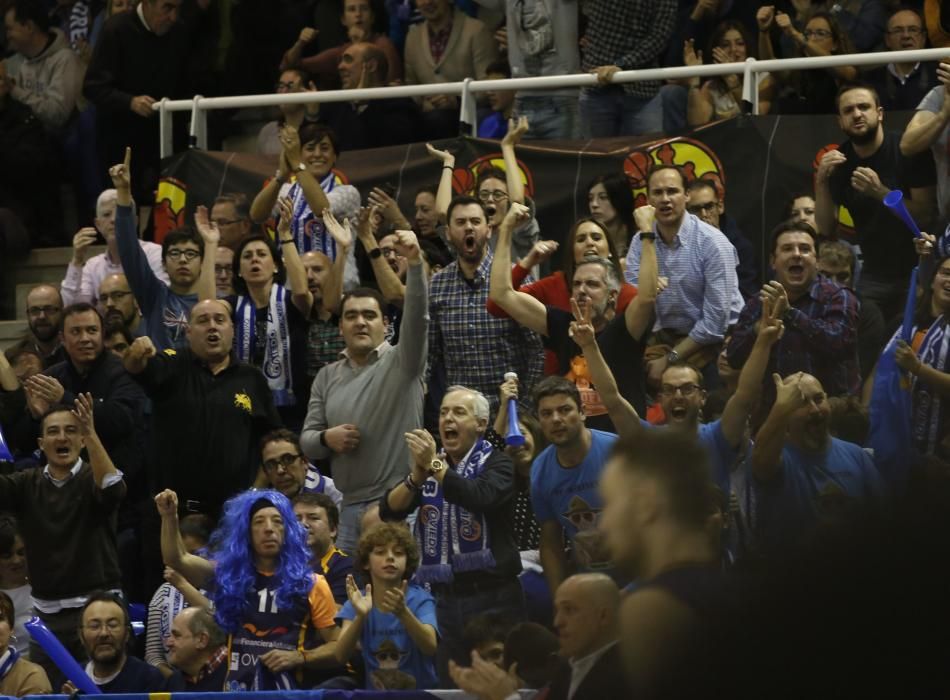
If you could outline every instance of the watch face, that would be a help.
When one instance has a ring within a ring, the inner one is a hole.
[[[430,470],[435,472],[442,471],[445,467],[444,463],[441,460],[435,459],[430,463]]]

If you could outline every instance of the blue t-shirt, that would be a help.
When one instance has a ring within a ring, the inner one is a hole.
[[[757,540],[764,548],[793,543],[809,532],[822,520],[832,518],[846,506],[855,503],[874,504],[883,501],[883,487],[881,478],[868,452],[854,444],[831,437],[827,450],[814,454],[804,452],[790,445],[783,447],[781,471],[775,479],[765,482],[756,480],[754,484],[757,507]]]
[[[557,520],[573,547],[575,562],[582,568],[595,570],[609,567],[609,562],[602,538],[597,528],[602,505],[598,490],[602,472],[617,436],[612,433],[591,429],[591,446],[583,461],[575,467],[565,468],[558,463],[556,446],[551,445],[544,449],[533,462],[531,470],[531,502],[539,523]]]
[[[361,635],[362,655],[366,669],[366,690],[381,690],[389,688],[406,689],[430,689],[438,687],[434,657],[423,655],[409,636],[405,628],[395,615],[381,612],[374,607],[364,622]],[[430,625],[438,631],[435,599],[421,587],[410,584],[406,596],[407,607],[422,624]],[[355,619],[355,612],[348,600],[336,616],[338,621]]]

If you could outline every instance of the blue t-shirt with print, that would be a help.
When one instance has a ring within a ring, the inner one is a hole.
[[[855,504],[876,505],[883,501],[883,483],[869,453],[856,444],[832,438],[825,450],[817,453],[808,453],[786,444],[782,452],[782,466],[778,476],[766,482],[755,480],[754,484],[757,507],[756,540],[763,547],[769,548],[793,543],[805,536],[822,520],[833,519],[843,509]]]
[[[608,432],[591,429],[591,446],[583,461],[575,467],[563,468],[558,461],[556,446],[550,445],[538,455],[531,467],[531,502],[539,523],[557,521],[572,544],[576,563],[584,569],[597,569],[609,566],[609,560],[597,527],[602,505],[598,490],[601,474],[618,435]]]
[[[360,639],[366,672],[366,690],[399,689],[432,689],[438,686],[434,657],[424,655],[413,642],[405,628],[395,615],[384,613],[374,607],[364,621]],[[406,595],[406,606],[422,624],[433,626],[438,633],[435,599],[421,587],[409,584]],[[355,619],[355,612],[351,603],[347,601],[336,616],[338,621]]]

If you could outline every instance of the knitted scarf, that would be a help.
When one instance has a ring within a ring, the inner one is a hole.
[[[919,454],[928,455],[935,453],[942,437],[942,428],[946,420],[946,409],[941,396],[932,386],[915,379],[913,391],[913,435],[914,445]],[[922,362],[942,372],[950,371],[950,334],[947,329],[948,323],[947,318],[941,314],[933,323],[925,336],[917,355]]]
[[[454,578],[454,572],[466,572],[489,568],[496,564],[489,546],[490,538],[486,520],[482,514],[471,512],[455,504],[445,501],[442,486],[433,476],[423,484],[422,501],[416,523],[416,536],[421,554],[421,563],[415,575],[417,583],[450,583]],[[493,450],[492,445],[481,437],[455,468],[456,474],[466,479],[475,479],[482,471]]]
[[[303,190],[299,183],[295,183],[287,193],[292,201],[293,219],[291,223],[291,232],[298,250],[301,254],[310,251],[318,251],[324,253],[331,261],[335,261],[338,253],[336,242],[327,232],[321,217],[316,216],[305,198]],[[322,190],[328,194],[335,188],[335,175],[331,170],[320,183]]]
[[[292,388],[292,382],[290,358],[290,335],[287,311],[287,288],[274,282],[271,289],[268,309],[265,353],[262,370],[272,391],[276,406],[288,406],[296,403]],[[240,295],[237,300],[235,315],[236,320],[234,341],[236,353],[242,361],[252,363],[256,344],[256,307],[250,296]]]

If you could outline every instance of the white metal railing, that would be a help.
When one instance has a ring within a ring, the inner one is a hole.
[[[459,82],[412,85],[345,90],[220,97],[204,97],[197,95],[191,99],[177,100],[163,99],[152,106],[160,115],[161,157],[172,155],[172,117],[175,112],[188,111],[192,113],[190,131],[193,145],[203,149],[207,147],[207,127],[206,112],[212,110],[347,101],[367,101],[390,98],[441,95],[460,96],[460,121],[474,136],[476,125],[474,95],[494,90],[539,90],[590,87],[597,85],[596,77],[590,73],[498,80],[467,80]],[[850,66],[867,66],[934,61],[950,57],[949,49],[925,49],[919,50],[762,60],[748,58],[745,62],[623,71],[614,74],[612,82],[616,84],[654,80],[671,80],[695,77],[705,78],[739,73],[743,73],[743,99],[751,104],[753,113],[758,113],[758,76],[767,72],[808,70]]]

